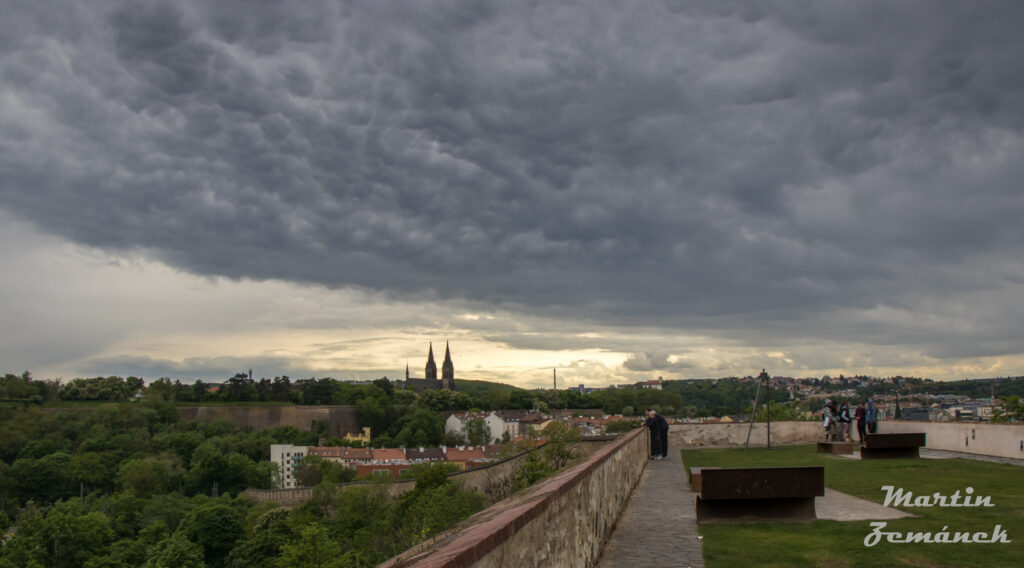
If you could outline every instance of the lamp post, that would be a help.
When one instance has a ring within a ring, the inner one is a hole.
[[[899,396],[899,378],[894,379],[895,389],[895,402],[894,419],[898,420],[902,418],[902,413],[900,405]]]
[[[766,407],[767,413],[766,424],[767,448],[771,450],[771,403],[770,382],[770,378],[765,369],[763,369],[758,378],[759,381],[764,381],[766,393]]]

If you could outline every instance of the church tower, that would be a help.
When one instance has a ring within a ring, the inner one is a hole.
[[[454,382],[454,366],[451,357],[448,344],[446,341],[446,349],[445,358],[442,367],[442,388],[448,390],[455,391]]]
[[[430,379],[437,380],[437,368],[434,357],[432,349],[432,343],[431,343],[428,356],[428,360],[426,364],[425,373],[425,378],[429,380]]]

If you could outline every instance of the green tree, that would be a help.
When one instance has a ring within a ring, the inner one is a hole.
[[[227,564],[230,568],[276,568],[276,559],[279,555],[281,548],[295,537],[289,521],[289,510],[269,503],[253,507],[247,515],[246,530],[247,537],[234,547],[229,556]]]
[[[571,445],[580,441],[581,437],[579,430],[566,422],[558,421],[551,421],[541,432],[541,436],[548,441],[543,448],[544,457],[554,470],[562,469],[569,461],[577,456]]]
[[[142,498],[148,498],[158,494],[168,492],[176,488],[183,478],[183,472],[179,458],[172,454],[163,454],[159,456],[151,456],[127,461],[122,464],[117,475],[117,482],[125,491],[129,491]]]
[[[153,382],[145,389],[144,398],[150,400],[161,402],[171,402],[175,401],[178,390],[173,382],[168,378],[160,378]]]
[[[354,469],[324,459],[315,455],[305,455],[293,470],[297,486],[304,487],[314,487],[325,481],[334,484],[355,480],[356,473]]]
[[[223,566],[228,555],[238,540],[244,536],[243,516],[241,512],[232,506],[216,501],[212,501],[195,509],[182,521],[179,531],[185,538],[201,547],[207,564],[212,568],[218,568]]]
[[[314,522],[303,528],[297,541],[282,546],[278,564],[279,568],[346,568],[354,565],[353,553],[349,551],[343,551],[342,547],[332,538],[327,530],[319,523]]]
[[[34,511],[23,517],[18,526],[16,540],[25,539],[23,543],[42,551],[42,557],[34,557],[45,565],[55,568],[77,568],[85,565],[90,559],[105,555],[108,547],[115,537],[110,518],[98,512],[83,513],[81,505],[77,498],[55,504],[45,515]],[[31,555],[20,559],[28,562],[34,559]],[[5,545],[4,556],[9,557]]]
[[[490,428],[484,419],[478,418],[470,418],[466,423],[466,434],[469,445],[485,445],[490,443],[492,439]]]
[[[8,473],[9,480],[15,495],[19,496],[22,500],[39,499],[49,502],[65,497],[69,497],[74,494],[69,482],[66,477],[71,461],[71,456],[65,452],[57,452],[38,459],[26,458],[20,458],[14,461]]]
[[[203,556],[203,548],[197,544],[192,542],[180,534],[174,534],[160,541],[149,549],[146,562],[142,568],[207,568]]]
[[[640,427],[641,423],[639,420],[616,420],[606,425],[605,432],[609,434],[616,433],[628,432]]]
[[[993,422],[1011,422],[1024,420],[1024,404],[1019,396],[1015,394],[1003,398],[1001,404],[997,405],[994,411]]]

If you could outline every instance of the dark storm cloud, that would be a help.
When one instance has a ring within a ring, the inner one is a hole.
[[[875,308],[943,311],[956,295],[1021,284],[1024,93],[1024,7],[1015,2],[944,4],[917,2],[588,2],[533,5],[447,2],[265,2],[43,3],[9,2],[0,36],[0,206],[74,241],[112,249],[141,249],[193,273],[365,287],[406,297],[457,298],[610,324],[774,330],[781,336],[850,334],[874,323],[914,340],[910,322],[829,322],[818,314]],[[1019,322],[992,326],[1019,335]]]

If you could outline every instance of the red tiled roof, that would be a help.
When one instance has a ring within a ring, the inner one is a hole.
[[[372,459],[375,461],[402,461],[406,460],[406,455],[404,449],[398,448],[384,448],[380,449],[372,449]]]
[[[372,450],[369,448],[345,448],[343,459],[357,459],[368,460],[372,459]]]
[[[423,460],[444,461],[446,458],[443,450],[437,446],[433,448],[407,448],[405,452],[407,460]]]
[[[472,446],[463,448],[453,447],[448,447],[446,453],[446,459],[449,461],[455,461],[462,462],[470,460],[481,460],[486,459],[487,455],[485,448],[482,446]]]
[[[361,448],[339,447],[310,447],[307,454],[327,458],[331,458],[347,460],[369,460],[372,456],[371,450],[367,448]]]
[[[308,450],[308,455],[313,455],[326,458],[341,458],[345,449],[344,447],[310,447]]]

